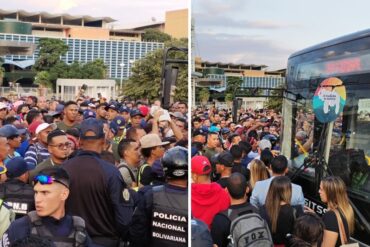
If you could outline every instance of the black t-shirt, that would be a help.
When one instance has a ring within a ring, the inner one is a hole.
[[[339,227],[337,219],[334,211],[328,211],[323,215],[322,219],[324,223],[325,227],[325,231],[326,230],[338,233],[338,238],[335,246],[338,247],[341,245],[341,239],[339,235]],[[344,227],[346,234],[348,240],[349,238],[349,231],[348,224],[346,219],[340,211],[340,216],[341,216]]]
[[[217,244],[218,247],[227,247],[228,243],[229,242],[228,237],[230,234],[230,228],[231,222],[229,218],[225,215],[220,212],[220,213],[216,214],[211,225],[211,234],[214,244]],[[235,205],[231,205],[228,209],[236,210],[240,209],[251,210],[251,212],[258,213],[258,209],[249,203],[247,201],[246,203]]]
[[[226,188],[228,184],[228,178],[230,177],[224,177],[220,178],[220,179],[216,181],[222,188]]]
[[[286,205],[281,206],[278,217],[276,231],[275,233],[272,233],[272,228],[270,218],[267,213],[265,206],[261,207],[260,212],[261,212],[261,216],[266,220],[269,226],[272,236],[274,244],[283,244],[287,245],[289,243],[286,239],[286,235],[293,232],[294,223],[296,218],[302,215],[303,215],[303,211],[301,207],[295,207],[294,206],[295,210],[288,204],[284,204]]]
[[[250,179],[250,173],[249,169],[248,169],[244,167],[243,167],[241,163],[235,163],[234,161],[234,165],[232,169],[232,173],[238,172],[242,174],[246,179],[248,182]]]

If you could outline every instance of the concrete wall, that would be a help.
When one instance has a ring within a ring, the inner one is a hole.
[[[165,28],[164,32],[170,35],[175,38],[187,38],[188,36],[188,9],[181,9],[183,10],[168,11],[166,12],[165,23]]]

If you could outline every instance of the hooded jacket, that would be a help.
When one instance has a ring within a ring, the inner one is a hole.
[[[191,198],[192,206],[191,204],[192,209],[192,213],[193,217],[201,220],[207,224],[209,229],[215,215],[219,212],[224,210],[228,208],[230,204],[230,199],[228,193],[217,183],[210,183],[208,184],[192,184]]]

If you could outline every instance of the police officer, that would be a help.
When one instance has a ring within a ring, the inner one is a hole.
[[[48,240],[56,246],[91,246],[91,241],[85,229],[85,223],[82,218],[75,216],[71,216],[65,213],[65,202],[69,195],[69,186],[70,182],[67,172],[58,166],[45,169],[36,176],[34,186],[36,210],[28,213],[27,216],[15,220],[4,234],[0,242],[0,247],[6,247],[11,246],[16,242],[34,236],[38,236]]]
[[[182,147],[175,147],[167,150],[162,159],[162,165],[167,181],[165,185],[155,186],[146,192],[139,204],[134,213],[132,225],[130,229],[131,243],[132,246],[149,246],[147,247],[162,246],[171,247],[188,246],[187,230],[188,222],[188,192],[187,188],[188,166],[188,150]]]
[[[26,163],[22,157],[16,157],[11,159],[10,159],[6,165],[7,170],[6,175],[7,175],[7,179],[4,184],[0,184],[0,198],[4,200],[13,210],[14,213],[16,213],[16,219],[26,215],[29,212],[35,209],[34,198],[34,192],[32,186],[28,184],[29,175],[29,171],[33,168],[33,165]]]

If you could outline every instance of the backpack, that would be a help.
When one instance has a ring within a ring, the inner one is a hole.
[[[230,240],[228,247],[273,247],[273,241],[268,225],[260,215],[250,208],[246,208],[236,209],[229,209],[220,213],[227,217],[231,222],[230,230],[230,234],[228,237]]]
[[[11,209],[4,205],[3,207],[3,203],[4,204],[2,199],[0,199],[0,237],[4,234],[10,225],[13,220],[14,222],[15,216],[15,214]]]
[[[136,180],[134,174],[128,166],[124,164],[121,165],[117,167],[119,171],[121,168],[124,168],[128,170],[130,176],[132,181],[135,182],[136,182]]]

